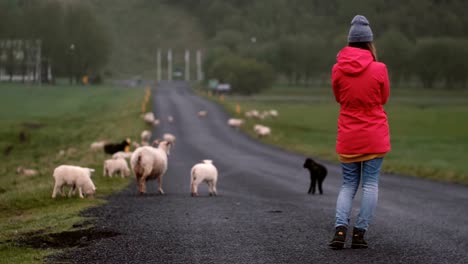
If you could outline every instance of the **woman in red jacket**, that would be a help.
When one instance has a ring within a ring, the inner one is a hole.
[[[347,231],[350,221],[353,200],[362,178],[362,187],[363,191],[359,215],[353,227],[352,248],[367,248],[367,243],[364,239],[364,234],[368,227],[377,204],[379,175],[384,155],[390,151],[390,140],[387,116],[383,107],[389,96],[389,80],[386,65],[377,61],[376,51],[373,42],[373,35],[367,19],[363,16],[357,15],[352,20],[348,38],[348,46],[342,49],[337,56],[337,61],[332,70],[332,82],[333,90],[336,100],[340,105],[336,150],[340,159],[343,176],[343,183],[338,196],[336,210],[335,234],[329,246],[334,249],[340,249],[344,247]]]

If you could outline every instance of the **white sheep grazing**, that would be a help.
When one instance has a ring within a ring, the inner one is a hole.
[[[275,118],[279,116],[277,115],[279,115],[277,110],[271,109],[273,110],[269,110],[270,117],[271,116]]]
[[[147,130],[143,130],[145,131],[142,131],[141,136],[141,141],[144,142],[149,142],[151,138],[152,134],[151,131]]]
[[[267,127],[268,126],[258,125],[258,124],[254,126],[254,130],[256,133],[258,137],[263,137],[271,135],[271,128]]]
[[[93,151],[102,151],[104,147],[104,146],[106,143],[106,141],[96,141],[98,142],[94,142],[90,145],[90,149]]]
[[[163,140],[169,142],[173,145],[175,145],[176,137],[172,134],[168,133],[164,133],[163,136]]]
[[[103,172],[103,176],[107,176],[112,177],[115,173],[120,172],[121,177],[123,178],[127,176],[130,176],[130,171],[127,163],[125,159],[109,159],[104,161]]]
[[[245,121],[241,119],[231,118],[227,122],[229,126],[233,127],[238,128],[242,126],[244,122]]]
[[[19,174],[30,177],[38,175],[38,171],[33,169],[27,169],[21,166],[19,166],[16,171],[17,174]]]
[[[112,155],[112,159],[130,159],[132,154],[132,152],[128,152],[121,151],[117,152]]]
[[[146,193],[146,181],[152,179],[156,179],[158,183],[158,191],[160,194],[164,194],[162,187],[162,179],[167,170],[168,162],[167,156],[171,153],[170,152],[171,143],[166,141],[161,141],[158,147],[156,148],[149,146],[140,147],[133,152],[131,159],[131,167],[135,175],[139,193],[142,194]]]
[[[56,197],[57,192],[64,196],[63,189],[64,185],[72,186],[69,192],[68,196],[71,197],[71,195],[75,193],[76,189],[78,189],[79,195],[80,198],[84,198],[83,193],[91,197],[95,194],[96,188],[91,178],[91,173],[94,172],[94,169],[80,167],[78,166],[65,165],[61,165],[54,169],[53,176],[55,180],[54,190],[53,188],[52,198]]]
[[[218,172],[216,167],[212,164],[212,160],[203,160],[203,163],[199,163],[193,166],[191,170],[191,196],[198,196],[198,185],[203,182],[207,182],[209,189],[209,196],[217,196],[217,191],[216,186],[218,178]]]
[[[152,112],[148,112],[144,114],[143,119],[147,124],[152,125],[153,125],[154,121],[155,121],[155,117],[153,113]]]
[[[198,117],[206,117],[207,115],[207,111],[203,110],[202,110],[197,113]]]

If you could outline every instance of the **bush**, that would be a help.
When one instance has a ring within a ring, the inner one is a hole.
[[[241,57],[234,55],[227,55],[217,59],[208,70],[208,75],[209,79],[214,78],[222,82],[231,84],[232,93],[236,93],[250,95],[271,87],[274,80],[274,74],[271,66],[263,63],[260,63],[255,60]]]

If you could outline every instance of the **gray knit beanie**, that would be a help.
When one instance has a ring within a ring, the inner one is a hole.
[[[372,42],[373,40],[373,34],[371,29],[369,25],[369,21],[364,16],[360,15],[356,15],[351,22],[351,27],[349,31],[348,37],[348,41],[349,43],[358,42]]]

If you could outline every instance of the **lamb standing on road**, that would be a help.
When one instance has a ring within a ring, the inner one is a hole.
[[[229,118],[227,124],[228,122],[228,125],[237,129],[238,129],[243,125],[244,121],[245,120],[233,118]]]
[[[163,134],[163,140],[166,141],[170,142],[173,145],[175,145],[176,137],[172,134],[168,133],[164,133],[166,134]]]
[[[167,157],[170,153],[171,143],[166,141],[161,141],[157,148],[152,147],[148,146],[141,147],[135,150],[131,158],[131,167],[135,175],[138,188],[140,194],[146,193],[146,181],[152,179],[156,179],[158,182],[158,191],[160,194],[164,194],[162,187],[162,180],[163,176],[167,170],[168,161]]]
[[[141,136],[141,142],[145,142],[146,143],[150,141],[152,135],[151,131],[147,130],[143,130],[145,131],[142,131]]]
[[[130,176],[130,170],[129,168],[126,160],[121,158],[119,159],[109,159],[104,161],[103,170],[103,176],[107,176],[112,177],[115,173],[120,172],[121,177],[123,178],[127,176]]]
[[[207,182],[209,189],[209,196],[217,196],[217,191],[216,186],[218,177],[218,173],[217,168],[213,165],[212,160],[203,160],[203,163],[199,163],[193,166],[191,170],[191,196],[198,196],[198,185],[202,182]]]
[[[96,188],[91,178],[91,173],[94,172],[94,169],[68,165],[61,165],[54,169],[53,175],[55,183],[52,195],[52,199],[56,197],[57,192],[64,196],[63,189],[64,185],[72,186],[69,192],[68,196],[74,195],[76,189],[78,189],[79,197],[84,198],[83,191],[85,195],[92,197],[95,194]]]

